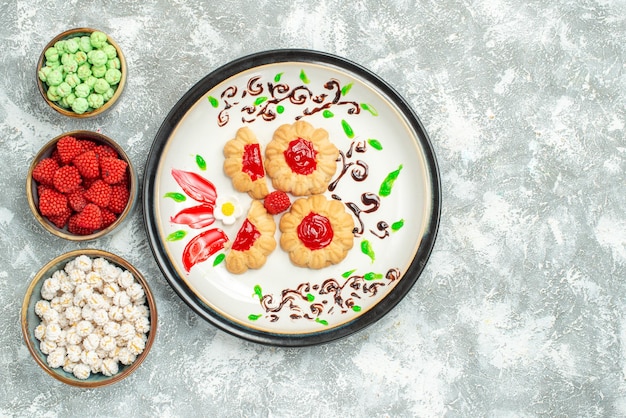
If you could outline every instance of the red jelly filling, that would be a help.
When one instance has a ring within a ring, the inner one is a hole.
[[[242,171],[247,174],[252,179],[250,180],[254,181],[265,176],[259,144],[247,144],[244,146],[244,150],[242,158]]]
[[[261,234],[253,224],[247,219],[245,220],[237,234],[237,235],[232,245],[232,250],[241,251],[245,251],[251,248],[255,241]]]
[[[289,143],[288,147],[284,152],[285,161],[294,173],[304,175],[308,175],[315,171],[316,167],[316,156],[317,152],[310,141],[301,138],[297,138]]]
[[[304,245],[311,250],[316,250],[324,248],[331,243],[334,235],[331,223],[327,217],[311,212],[303,219],[296,230],[299,238]]]

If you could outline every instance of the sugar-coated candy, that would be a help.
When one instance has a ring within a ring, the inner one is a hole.
[[[81,363],[79,363],[74,366],[72,372],[76,378],[83,380],[88,379],[91,373],[91,368],[87,364]]]
[[[103,359],[102,363],[101,372],[106,376],[112,376],[118,373],[119,371],[119,366],[118,361],[115,360],[111,358],[105,358],[107,359]]]

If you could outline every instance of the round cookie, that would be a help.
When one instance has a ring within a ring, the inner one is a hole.
[[[328,132],[321,128],[315,128],[306,121],[298,121],[293,124],[284,124],[275,131],[272,139],[265,149],[265,167],[267,174],[272,180],[272,184],[274,188],[300,196],[319,194],[324,192],[336,170],[339,153],[337,147],[329,141]]]
[[[314,195],[309,197],[296,200],[292,205],[290,211],[284,214],[280,221],[280,229],[282,233],[280,240],[281,248],[289,253],[290,260],[297,266],[318,269],[341,262],[353,246],[354,237],[353,233],[354,223],[351,215],[347,213],[343,204],[335,200],[330,200],[322,195]]]

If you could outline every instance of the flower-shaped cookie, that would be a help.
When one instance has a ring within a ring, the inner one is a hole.
[[[275,131],[272,139],[265,149],[265,169],[275,189],[291,193],[296,196],[302,196],[319,194],[324,192],[336,170],[339,152],[336,146],[329,141],[328,132],[322,128],[315,128],[306,121],[298,121],[293,124],[286,124],[281,126]]]
[[[250,268],[257,269],[261,267],[265,264],[267,257],[276,247],[276,241],[274,237],[276,226],[273,216],[268,214],[261,201],[253,200],[246,218],[243,223],[228,253],[225,258],[225,264],[228,271],[235,274],[242,274]]]
[[[238,130],[234,139],[232,139],[225,144],[223,151],[225,157],[224,166],[224,171],[232,180],[233,185],[235,189],[241,192],[246,192],[254,199],[262,199],[269,193],[266,182],[261,150],[257,139],[253,131],[246,127],[243,127]]]
[[[290,260],[297,266],[318,269],[341,262],[353,246],[354,237],[353,233],[354,223],[352,218],[346,211],[342,202],[331,200],[322,195],[314,195],[309,197],[296,200],[292,205],[290,211],[284,214],[280,221],[280,229],[282,233],[280,240],[281,248],[289,253]]]

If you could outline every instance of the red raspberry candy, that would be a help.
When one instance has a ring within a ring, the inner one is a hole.
[[[66,196],[53,189],[47,188],[43,188],[39,194],[39,210],[42,215],[47,217],[64,215],[68,208],[68,202]]]
[[[101,228],[105,228],[109,226],[114,223],[117,219],[117,215],[110,210],[106,208],[101,208],[102,221],[102,225]]]
[[[290,207],[291,203],[289,197],[285,192],[281,191],[275,191],[268,194],[265,198],[264,205],[266,209],[270,214],[274,215],[282,212],[286,210]]]
[[[89,187],[84,194],[84,196],[88,201],[93,203],[100,207],[105,208],[109,205],[111,198],[112,190],[110,185],[106,183],[102,180],[98,179]]]
[[[57,227],[61,229],[63,229],[68,222],[69,219],[72,213],[72,210],[68,207],[64,213],[60,215],[54,216],[49,216],[47,219]]]
[[[84,195],[85,191],[84,187],[80,187],[67,195],[68,201],[69,206],[73,211],[78,212],[82,211],[88,202]]]
[[[100,159],[101,158],[108,157],[115,158],[119,158],[119,156],[116,150],[110,146],[105,144],[101,144],[97,146],[96,146],[94,150]]]
[[[92,203],[88,203],[82,211],[73,216],[70,220],[71,224],[73,222],[74,226],[80,230],[89,231],[90,233],[99,229],[102,227],[102,216],[101,209],[96,205]]]
[[[60,192],[64,193],[68,193],[73,191],[77,189],[80,185],[82,181],[80,174],[77,168],[73,166],[61,166],[55,173],[53,179],[53,184],[56,189]]]
[[[84,152],[83,145],[75,137],[69,136],[65,136],[57,141],[57,149],[60,158],[63,164],[69,164],[75,157]]]
[[[54,173],[58,170],[59,166],[58,162],[52,158],[44,158],[38,162],[33,170],[32,176],[35,181],[41,184],[47,185],[49,186],[53,185]]]
[[[117,214],[121,214],[127,206],[129,199],[130,194],[128,189],[122,185],[113,185],[111,188],[111,198],[108,207],[113,213]]]
[[[120,183],[124,179],[126,171],[128,164],[124,161],[118,158],[106,157],[102,157],[100,161],[101,176],[104,181],[109,184],[115,184]]]
[[[97,155],[92,149],[91,151],[87,151],[77,156],[73,160],[73,164],[79,171],[83,178],[91,179],[99,177],[100,173],[99,163]]]

